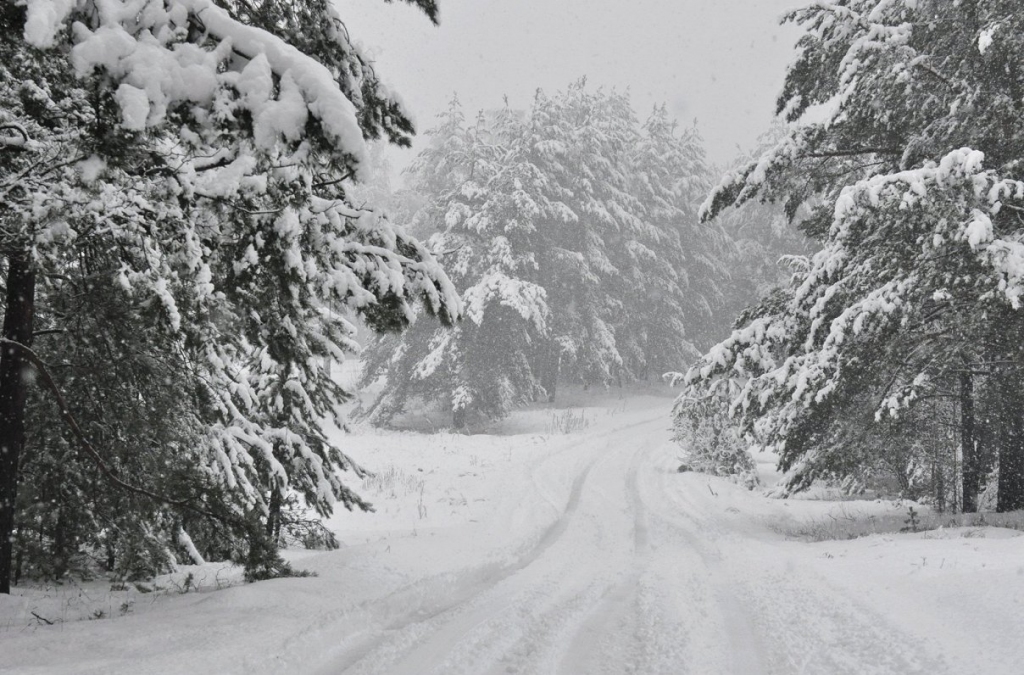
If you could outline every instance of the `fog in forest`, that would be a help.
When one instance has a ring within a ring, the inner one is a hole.
[[[1016,675],[1024,658],[1024,556],[1024,132],[1024,10],[1016,0],[642,0],[626,3],[603,0],[4,0],[0,10],[0,673],[556,674],[888,674],[977,672]]]

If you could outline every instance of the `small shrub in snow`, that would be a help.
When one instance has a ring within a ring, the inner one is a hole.
[[[380,471],[367,474],[363,479],[362,488],[366,493],[379,497],[384,497],[392,499],[421,491],[424,482],[415,476],[411,475],[392,465]]]
[[[193,589],[195,578],[193,573],[189,572],[186,576],[181,585],[180,590],[182,594],[188,593],[189,591]]]
[[[286,547],[300,546],[308,550],[334,550],[340,548],[340,544],[335,533],[330,530],[317,518],[300,518],[283,522],[281,537]]]
[[[252,582],[284,577],[305,576],[312,576],[312,573],[294,570],[289,563],[282,558],[275,539],[266,532],[265,527],[260,521],[254,519],[250,525],[248,536],[248,545],[247,550],[240,554],[235,562],[244,565],[244,579],[248,582]]]
[[[575,411],[571,408],[560,413],[552,412],[549,427],[549,433],[554,434],[569,434],[586,428],[589,424],[584,410]]]
[[[755,464],[737,427],[728,415],[728,403],[724,396],[717,393],[704,398],[678,398],[674,408],[674,440],[682,446],[685,455],[678,471],[696,471],[718,476],[734,477],[751,489],[759,484]]]
[[[908,508],[908,515],[903,528],[899,531],[904,532],[918,532],[921,526],[921,520],[918,512],[915,512],[912,506]]]

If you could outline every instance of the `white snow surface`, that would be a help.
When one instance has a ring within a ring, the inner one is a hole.
[[[987,527],[870,536],[854,540],[808,543],[786,534],[803,525],[904,514],[908,506],[885,501],[773,500],[722,478],[676,472],[679,450],[669,439],[670,398],[609,395],[582,410],[589,425],[573,434],[556,433],[558,410],[520,412],[488,433],[471,436],[360,430],[342,440],[348,453],[377,473],[362,489],[377,505],[377,514],[339,513],[330,523],[345,544],[338,552],[289,552],[294,564],[319,576],[162,595],[123,616],[42,625],[28,613],[34,597],[28,590],[0,600],[0,672],[29,674],[196,673],[452,674],[521,673],[810,674],[1019,673],[1024,657],[1024,537],[1013,531]],[[758,458],[764,479],[772,480],[771,457]]]

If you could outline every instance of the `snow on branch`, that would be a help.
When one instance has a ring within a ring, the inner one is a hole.
[[[326,132],[336,140],[344,151],[354,156],[359,164],[363,164],[367,154],[362,132],[358,122],[355,106],[341,91],[327,68],[282,40],[260,29],[244,25],[236,21],[210,0],[178,0],[198,17],[210,33],[230,42],[233,49],[252,59],[263,55],[276,75],[289,78],[302,95],[309,110],[322,124]],[[286,118],[302,114],[295,109],[277,111],[276,116]],[[291,125],[295,120],[288,120],[285,124]]]
[[[23,150],[30,140],[30,136],[22,125],[15,123],[5,123],[0,125],[0,150]]]
[[[366,148],[355,105],[342,91],[330,70],[318,61],[265,30],[239,22],[210,0],[168,0],[163,3],[146,3],[144,12],[137,2],[111,0],[97,5],[97,25],[91,28],[77,21],[72,25],[76,43],[72,51],[72,62],[81,75],[102,67],[119,82],[116,95],[125,128],[138,131],[161,124],[171,106],[181,103],[211,104],[219,88],[234,86],[242,96],[243,104],[253,115],[257,146],[271,148],[281,136],[292,142],[300,138],[307,114],[317,119],[339,153],[353,157],[357,166],[366,159]],[[76,6],[70,2],[46,0],[30,3],[25,39],[40,49],[53,46],[54,37]],[[182,40],[187,36],[191,16],[216,43],[212,49]],[[231,60],[242,55],[244,64]],[[275,80],[280,91],[274,99]]]

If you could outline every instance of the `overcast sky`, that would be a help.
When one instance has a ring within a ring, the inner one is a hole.
[[[434,125],[434,118],[457,91],[468,117],[483,108],[501,107],[505,95],[513,107],[528,108],[537,87],[553,93],[584,75],[592,85],[628,89],[639,116],[643,120],[653,104],[663,102],[683,125],[697,121],[711,160],[724,165],[737,155],[737,145],[747,150],[761,132],[767,128],[798,33],[792,26],[780,27],[778,20],[786,10],[807,3],[800,0],[440,0],[441,26],[433,26],[422,13],[404,3],[386,4],[378,0],[335,0],[353,39],[372,55],[381,78],[407,103],[421,132]],[[392,159],[403,166],[412,155],[407,151]]]

